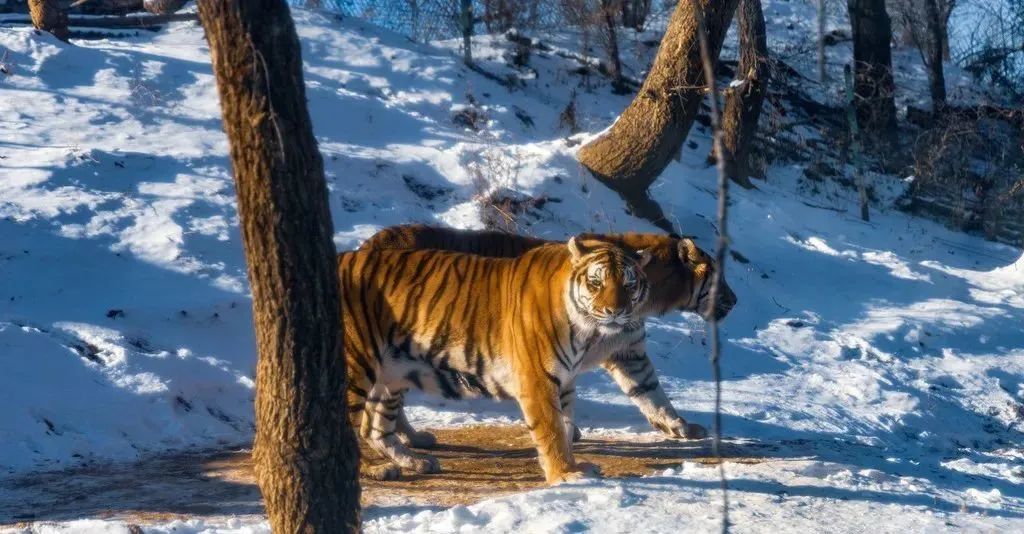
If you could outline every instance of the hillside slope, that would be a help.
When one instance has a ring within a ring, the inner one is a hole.
[[[0,29],[0,43],[14,67],[0,91],[0,367],[0,468],[10,477],[40,469],[138,458],[158,451],[245,446],[251,437],[254,352],[250,310],[224,135],[206,46],[199,28],[186,22],[151,36],[64,44],[25,29]],[[867,224],[853,216],[854,196],[838,186],[814,195],[801,183],[803,163],[772,165],[757,190],[733,192],[730,231],[735,252],[726,275],[740,302],[723,326],[724,422],[730,444],[771,458],[758,465],[727,464],[737,529],[754,530],[764,521],[785,521],[794,532],[825,522],[845,531],[1024,529],[1024,454],[1020,450],[1024,400],[1024,258],[1020,250],[987,242],[890,209],[883,194]],[[609,124],[630,98],[612,95],[602,80],[581,81],[571,60],[537,52],[515,91],[462,67],[453,45],[420,45],[354,20],[297,10],[311,112],[327,169],[338,249],[351,248],[382,226],[413,221],[474,228],[512,216],[515,230],[557,240],[580,231],[654,231],[625,212],[619,199],[581,171],[573,155],[580,142]],[[652,531],[714,530],[718,516],[717,471],[689,463],[647,479],[589,482],[444,510],[408,506],[367,510],[368,530],[628,531],[640,521]],[[648,346],[668,394],[687,419],[710,426],[713,403],[703,322],[692,315],[650,320]],[[679,227],[709,250],[715,241],[715,170],[705,166],[709,134],[696,126],[678,163],[671,165],[651,191]],[[576,416],[587,434],[653,433],[613,382],[596,372],[582,380]],[[415,424],[434,427],[519,420],[516,406],[489,402],[446,403],[419,395],[410,409]],[[153,527],[155,532],[260,530],[266,526],[216,518]],[[502,38],[480,38],[482,66],[506,74]],[[13,490],[0,484],[0,525],[24,516]],[[558,117],[573,97],[583,134],[567,137]],[[769,21],[785,20],[786,3],[770,4]],[[900,188],[896,177],[877,177],[880,191]],[[61,526],[90,532],[100,523]]]

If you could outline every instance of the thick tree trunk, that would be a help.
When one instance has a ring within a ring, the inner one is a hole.
[[[895,140],[896,126],[896,116],[890,42],[892,35],[890,19],[886,11],[885,0],[847,0],[849,15],[851,22],[854,53],[854,90],[857,119],[865,139],[865,145],[875,150],[891,148]]]
[[[68,41],[69,35],[67,15],[61,7],[58,0],[29,0],[29,6],[30,16],[34,27],[39,30],[49,32],[57,38],[63,41]]]
[[[754,187],[750,181],[751,169],[749,154],[751,145],[756,135],[760,115],[770,76],[766,38],[765,22],[760,0],[741,0],[737,13],[740,57],[737,72],[737,83],[725,91],[725,102],[722,118],[722,143],[724,154],[725,172],[729,178],[745,188]]]
[[[622,195],[631,204],[638,204],[647,199],[647,189],[679,152],[706,92],[697,27],[699,15],[703,14],[711,55],[716,59],[739,0],[680,0],[670,20],[652,68],[638,94],[609,131],[581,148],[578,159],[599,180]]]
[[[299,41],[285,0],[199,0],[199,11],[208,39],[231,152],[243,240],[253,298],[253,311],[258,352],[254,465],[273,532],[356,532],[359,528],[358,448],[346,414],[344,359],[341,352],[340,305],[331,222],[324,173],[306,105]]]
[[[922,0],[924,9],[927,39],[923,39],[922,53],[927,55],[925,63],[929,71],[929,86],[933,109],[934,113],[941,113],[946,103],[946,95],[943,66],[943,20],[936,0]]]

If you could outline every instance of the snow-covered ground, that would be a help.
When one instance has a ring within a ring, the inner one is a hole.
[[[182,22],[154,35],[65,44],[23,28],[0,28],[0,43],[12,73],[0,80],[0,403],[0,524],[45,511],[19,509],[2,480],[36,470],[139,458],[157,451],[245,445],[252,436],[254,342],[229,166],[207,46],[197,25]],[[833,183],[819,196],[801,192],[801,165],[778,164],[756,191],[733,190],[730,231],[735,252],[726,274],[740,301],[724,326],[724,429],[731,447],[767,458],[755,466],[727,462],[732,518],[737,531],[1024,531],[1024,331],[1024,258],[1020,250],[951,231],[888,207],[901,181],[875,175],[880,196],[868,224],[855,217],[855,195]],[[511,91],[462,67],[454,44],[416,44],[358,21],[295,10],[306,66],[309,104],[328,173],[337,246],[349,249],[384,225],[415,221],[481,228],[484,216],[479,199],[495,191],[546,199],[518,217],[519,231],[555,239],[581,231],[654,231],[653,227],[626,214],[620,200],[584,173],[573,157],[579,142],[608,125],[629,102],[597,78],[582,82],[571,60],[535,51],[521,88]],[[678,468],[636,479],[585,482],[448,509],[376,506],[365,511],[367,531],[605,532],[715,530],[720,516],[717,470],[681,462]],[[688,419],[710,426],[713,403],[704,324],[691,315],[649,321],[649,348],[669,396]],[[651,191],[680,228],[710,250],[715,240],[715,171],[705,167],[709,133],[696,125],[679,162],[671,165]],[[654,435],[624,395],[603,375],[594,373],[580,386],[576,417],[587,433]],[[416,425],[435,427],[518,420],[515,405],[486,402],[446,403],[420,396],[409,409]],[[796,48],[808,24],[809,2],[765,3],[775,46]],[[261,518],[212,517],[146,526],[146,532],[267,532]],[[474,52],[485,68],[501,74],[514,72],[503,59],[504,39],[481,37]],[[124,523],[92,520],[35,526],[36,532],[129,532]],[[904,102],[925,98],[913,52],[899,51]],[[557,117],[574,96],[582,134],[568,138]],[[636,40],[632,71],[653,51]],[[829,49],[837,73],[849,44]],[[957,73],[948,78],[952,88],[966,80]]]

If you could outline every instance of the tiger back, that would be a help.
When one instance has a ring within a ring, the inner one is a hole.
[[[612,353],[628,349],[644,337],[640,313],[649,292],[643,266],[647,259],[608,243],[574,238],[566,244],[544,244],[513,258],[493,258],[435,250],[392,250],[344,252],[339,257],[345,356],[348,364],[350,409],[369,445],[402,467],[428,473],[438,468],[436,459],[409,450],[395,434],[395,412],[405,391],[412,388],[454,399],[470,397],[513,398],[519,402],[549,483],[578,477],[586,470],[574,462],[558,399],[573,391],[576,375],[603,362]]]
[[[650,251],[651,259],[644,269],[650,284],[655,290],[642,313],[646,316],[658,316],[673,311],[697,312],[707,320],[713,315],[718,319],[724,318],[736,304],[736,296],[725,280],[721,280],[720,297],[717,303],[710,303],[710,286],[717,268],[711,256],[697,246],[692,240],[662,234],[629,232],[617,234],[582,233],[580,239],[607,241],[625,249]],[[470,253],[484,256],[509,258],[518,256],[529,250],[555,241],[492,230],[467,230],[418,224],[407,224],[384,228],[362,243],[358,250],[373,250],[436,249]]]

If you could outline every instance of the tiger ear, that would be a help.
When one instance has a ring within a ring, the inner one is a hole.
[[[636,251],[637,258],[637,262],[640,268],[644,268],[648,264],[652,257],[652,253],[650,249],[642,249]]]
[[[679,259],[683,264],[692,268],[697,278],[702,277],[706,274],[707,264],[703,260],[703,255],[701,251],[691,239],[679,239],[677,246]]]
[[[701,253],[699,249],[691,239],[684,239],[677,240],[677,253],[680,260],[685,264],[692,265],[701,261]]]
[[[575,235],[568,240],[567,245],[570,252],[571,260],[574,263],[578,262],[584,253],[576,239]]]

